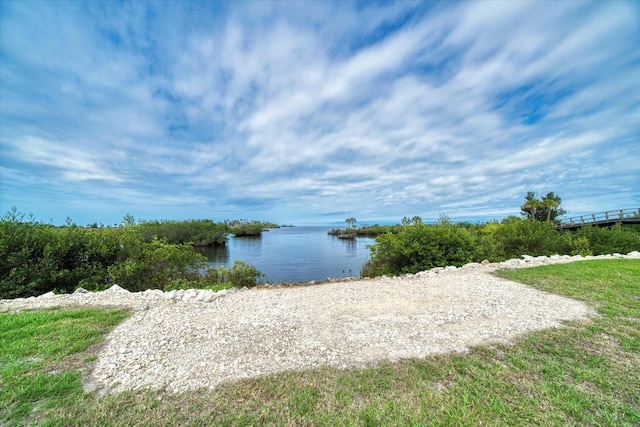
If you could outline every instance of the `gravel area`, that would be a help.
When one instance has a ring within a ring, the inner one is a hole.
[[[395,360],[449,352],[464,352],[471,346],[494,341],[507,342],[520,334],[539,329],[560,326],[563,321],[586,319],[596,314],[582,303],[493,276],[491,271],[501,268],[518,268],[542,264],[572,262],[582,257],[531,257],[491,265],[470,264],[462,268],[449,267],[400,277],[345,281],[297,287],[263,286],[247,290],[211,292],[194,290],[163,293],[159,290],[131,293],[116,286],[106,291],[95,293],[77,292],[71,295],[44,295],[37,298],[0,300],[0,311],[57,306],[120,306],[132,309],[133,314],[109,334],[96,362],[89,383],[103,393],[135,388],[163,388],[176,392],[203,387],[212,389],[223,382],[292,370],[305,370],[323,366],[342,368],[369,366],[383,360]]]

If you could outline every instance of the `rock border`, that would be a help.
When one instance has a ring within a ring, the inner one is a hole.
[[[232,293],[273,288],[319,285],[326,283],[345,282],[350,282],[362,280],[401,280],[416,277],[426,277],[443,274],[450,274],[465,271],[474,270],[491,272],[502,269],[514,269],[534,267],[544,265],[559,264],[590,260],[617,259],[640,259],[640,251],[633,251],[625,255],[618,253],[594,256],[568,255],[536,256],[522,255],[521,259],[511,259],[493,264],[486,260],[481,263],[474,262],[458,267],[454,266],[438,267],[412,274],[407,274],[393,277],[383,276],[372,278],[358,278],[354,277],[338,278],[328,278],[323,282],[314,281],[298,283],[261,284],[252,288],[234,288],[215,291],[204,289],[192,289],[164,291],[157,289],[149,289],[137,292],[132,292],[125,289],[116,284],[105,290],[97,292],[91,292],[83,288],[78,288],[71,294],[56,294],[52,291],[41,295],[24,298],[6,299],[0,299],[0,312],[15,308],[19,309],[26,308],[31,305],[35,308],[59,304],[68,305],[94,302],[103,295],[108,296],[110,301],[118,301],[126,306],[133,306],[125,301],[132,297],[142,298],[151,302],[158,299],[194,303],[212,303]]]

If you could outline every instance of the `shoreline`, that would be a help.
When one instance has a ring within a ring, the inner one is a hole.
[[[452,266],[438,267],[412,274],[410,273],[398,276],[358,277],[329,278],[321,281],[269,283],[260,283],[253,287],[232,288],[215,291],[195,288],[165,291],[158,289],[149,289],[132,293],[116,284],[106,290],[93,292],[80,288],[69,294],[57,294],[51,291],[41,295],[24,298],[6,299],[0,299],[0,312],[10,310],[10,306],[27,306],[31,303],[40,306],[46,307],[68,300],[72,302],[79,302],[84,296],[101,295],[109,295],[153,297],[183,302],[209,303],[221,298],[239,292],[280,289],[303,288],[336,283],[356,283],[364,281],[405,280],[416,278],[422,278],[473,271],[490,273],[500,269],[515,269],[592,260],[615,259],[640,259],[640,251],[634,251],[627,254],[618,253],[594,256],[568,255],[536,256],[522,255],[522,259],[512,259],[495,263],[469,263],[459,267]]]

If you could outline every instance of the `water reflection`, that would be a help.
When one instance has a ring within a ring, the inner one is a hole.
[[[195,247],[194,250],[198,253],[204,255],[208,261],[216,265],[228,265],[230,257],[230,252],[227,246],[220,247]]]
[[[357,243],[357,239],[340,239],[336,237],[332,238],[336,239],[341,242],[341,243],[344,247],[348,256],[353,257],[357,256],[357,249],[358,245]]]
[[[232,265],[237,259],[249,263],[265,274],[264,280],[270,282],[286,282],[290,281],[301,282],[351,276],[359,276],[362,266],[368,261],[370,252],[367,246],[375,241],[369,238],[343,239],[328,235],[329,227],[296,227],[277,229],[266,232],[260,237],[230,237],[225,248],[199,248],[198,251],[207,257],[211,266]]]
[[[261,236],[244,236],[242,237],[234,237],[230,238],[228,244],[233,252],[239,252],[250,258],[254,258],[262,256],[262,246],[263,240]]]

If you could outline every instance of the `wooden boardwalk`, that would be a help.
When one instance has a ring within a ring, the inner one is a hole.
[[[575,230],[583,226],[589,225],[601,227],[606,227],[618,224],[622,225],[627,224],[640,224],[640,208],[634,208],[632,209],[624,209],[586,215],[564,219],[558,224],[557,228],[563,230]]]

